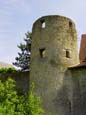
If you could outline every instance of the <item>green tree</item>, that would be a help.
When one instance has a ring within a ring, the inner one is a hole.
[[[32,33],[31,32],[27,32],[26,34],[25,32],[25,39],[24,37],[25,44],[20,43],[20,45],[18,45],[18,48],[22,51],[20,52],[22,53],[18,52],[18,57],[15,58],[16,62],[13,62],[13,66],[14,65],[21,68],[21,70],[26,71],[24,70],[29,70],[30,66],[30,59],[31,49],[31,45]]]

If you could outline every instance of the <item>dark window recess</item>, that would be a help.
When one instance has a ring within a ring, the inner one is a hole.
[[[45,28],[46,24],[45,25],[45,20],[41,20],[41,27],[44,28]]]
[[[69,22],[69,28],[72,28],[72,22]]]
[[[86,62],[86,58],[84,58],[82,62]]]
[[[71,110],[71,102],[69,100],[69,109],[70,115],[72,111]]]
[[[69,58],[70,58],[70,53],[67,49],[66,51],[66,57]]]
[[[43,58],[45,57],[46,50],[44,49],[46,48],[41,48],[43,49],[39,49],[40,57]]]

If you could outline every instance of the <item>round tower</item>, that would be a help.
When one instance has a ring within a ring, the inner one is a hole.
[[[36,86],[36,93],[42,97],[43,103],[43,108],[45,109],[46,113],[46,115],[48,115],[48,111],[49,113],[50,111],[51,115],[64,115],[64,111],[65,109],[65,112],[69,111],[67,109],[69,108],[65,107],[60,107],[60,105],[58,105],[58,102],[56,103],[57,98],[59,98],[59,94],[58,93],[62,87],[63,83],[64,76],[65,72],[69,66],[72,66],[78,64],[79,60],[78,61],[77,40],[77,35],[75,27],[75,24],[68,18],[61,16],[56,15],[54,16],[46,16],[39,19],[33,24],[32,35],[31,57],[31,67],[30,80],[31,82],[34,81]],[[64,108],[63,112],[62,110]]]

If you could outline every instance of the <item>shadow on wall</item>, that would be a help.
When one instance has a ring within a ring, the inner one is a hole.
[[[62,86],[59,90],[58,92],[57,90],[57,95],[55,99],[53,100],[58,114],[61,115],[86,115],[86,76],[85,78],[86,74],[85,76],[86,70],[84,69],[68,69],[65,73],[63,81],[63,85]]]
[[[71,83],[69,83],[70,81],[69,82],[68,74],[70,73],[67,73],[69,72],[65,73],[63,81],[63,85],[62,86],[59,90],[58,92],[57,90],[57,95],[55,99],[54,98],[54,103],[58,114],[61,115],[72,115],[71,112],[72,112],[71,107],[71,101],[69,97],[69,96],[68,92],[69,94],[68,90],[70,90],[67,88],[70,88],[66,86]],[[67,80],[68,80],[67,82],[66,79],[64,78],[68,78]]]
[[[71,68],[73,69],[68,69],[65,73],[63,84],[64,85],[63,88],[64,88],[63,92],[65,92],[64,94],[66,97],[69,103],[69,108],[70,114],[67,115],[86,115],[86,84],[85,80],[86,82],[86,76],[85,78],[86,74],[85,76],[86,71],[85,69],[77,68]]]
[[[63,85],[62,87],[58,92],[55,100],[54,101],[55,106],[57,111],[59,115],[71,115],[71,103],[69,99],[68,100],[68,96],[64,87]]]

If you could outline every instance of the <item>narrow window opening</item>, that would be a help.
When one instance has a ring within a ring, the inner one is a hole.
[[[72,26],[72,22],[69,22],[69,28],[73,27]]]
[[[67,49],[66,51],[66,57],[69,58],[70,58],[70,53]]]
[[[47,57],[46,56],[45,54],[46,52],[45,48],[41,48],[43,49],[39,49],[40,57],[41,58]]]
[[[85,59],[81,62],[86,62],[86,58],[83,58]]]
[[[41,20],[41,27],[44,28],[45,28],[46,24],[45,25],[45,20]]]
[[[69,100],[69,112],[71,113],[72,112],[71,109],[71,102]]]

